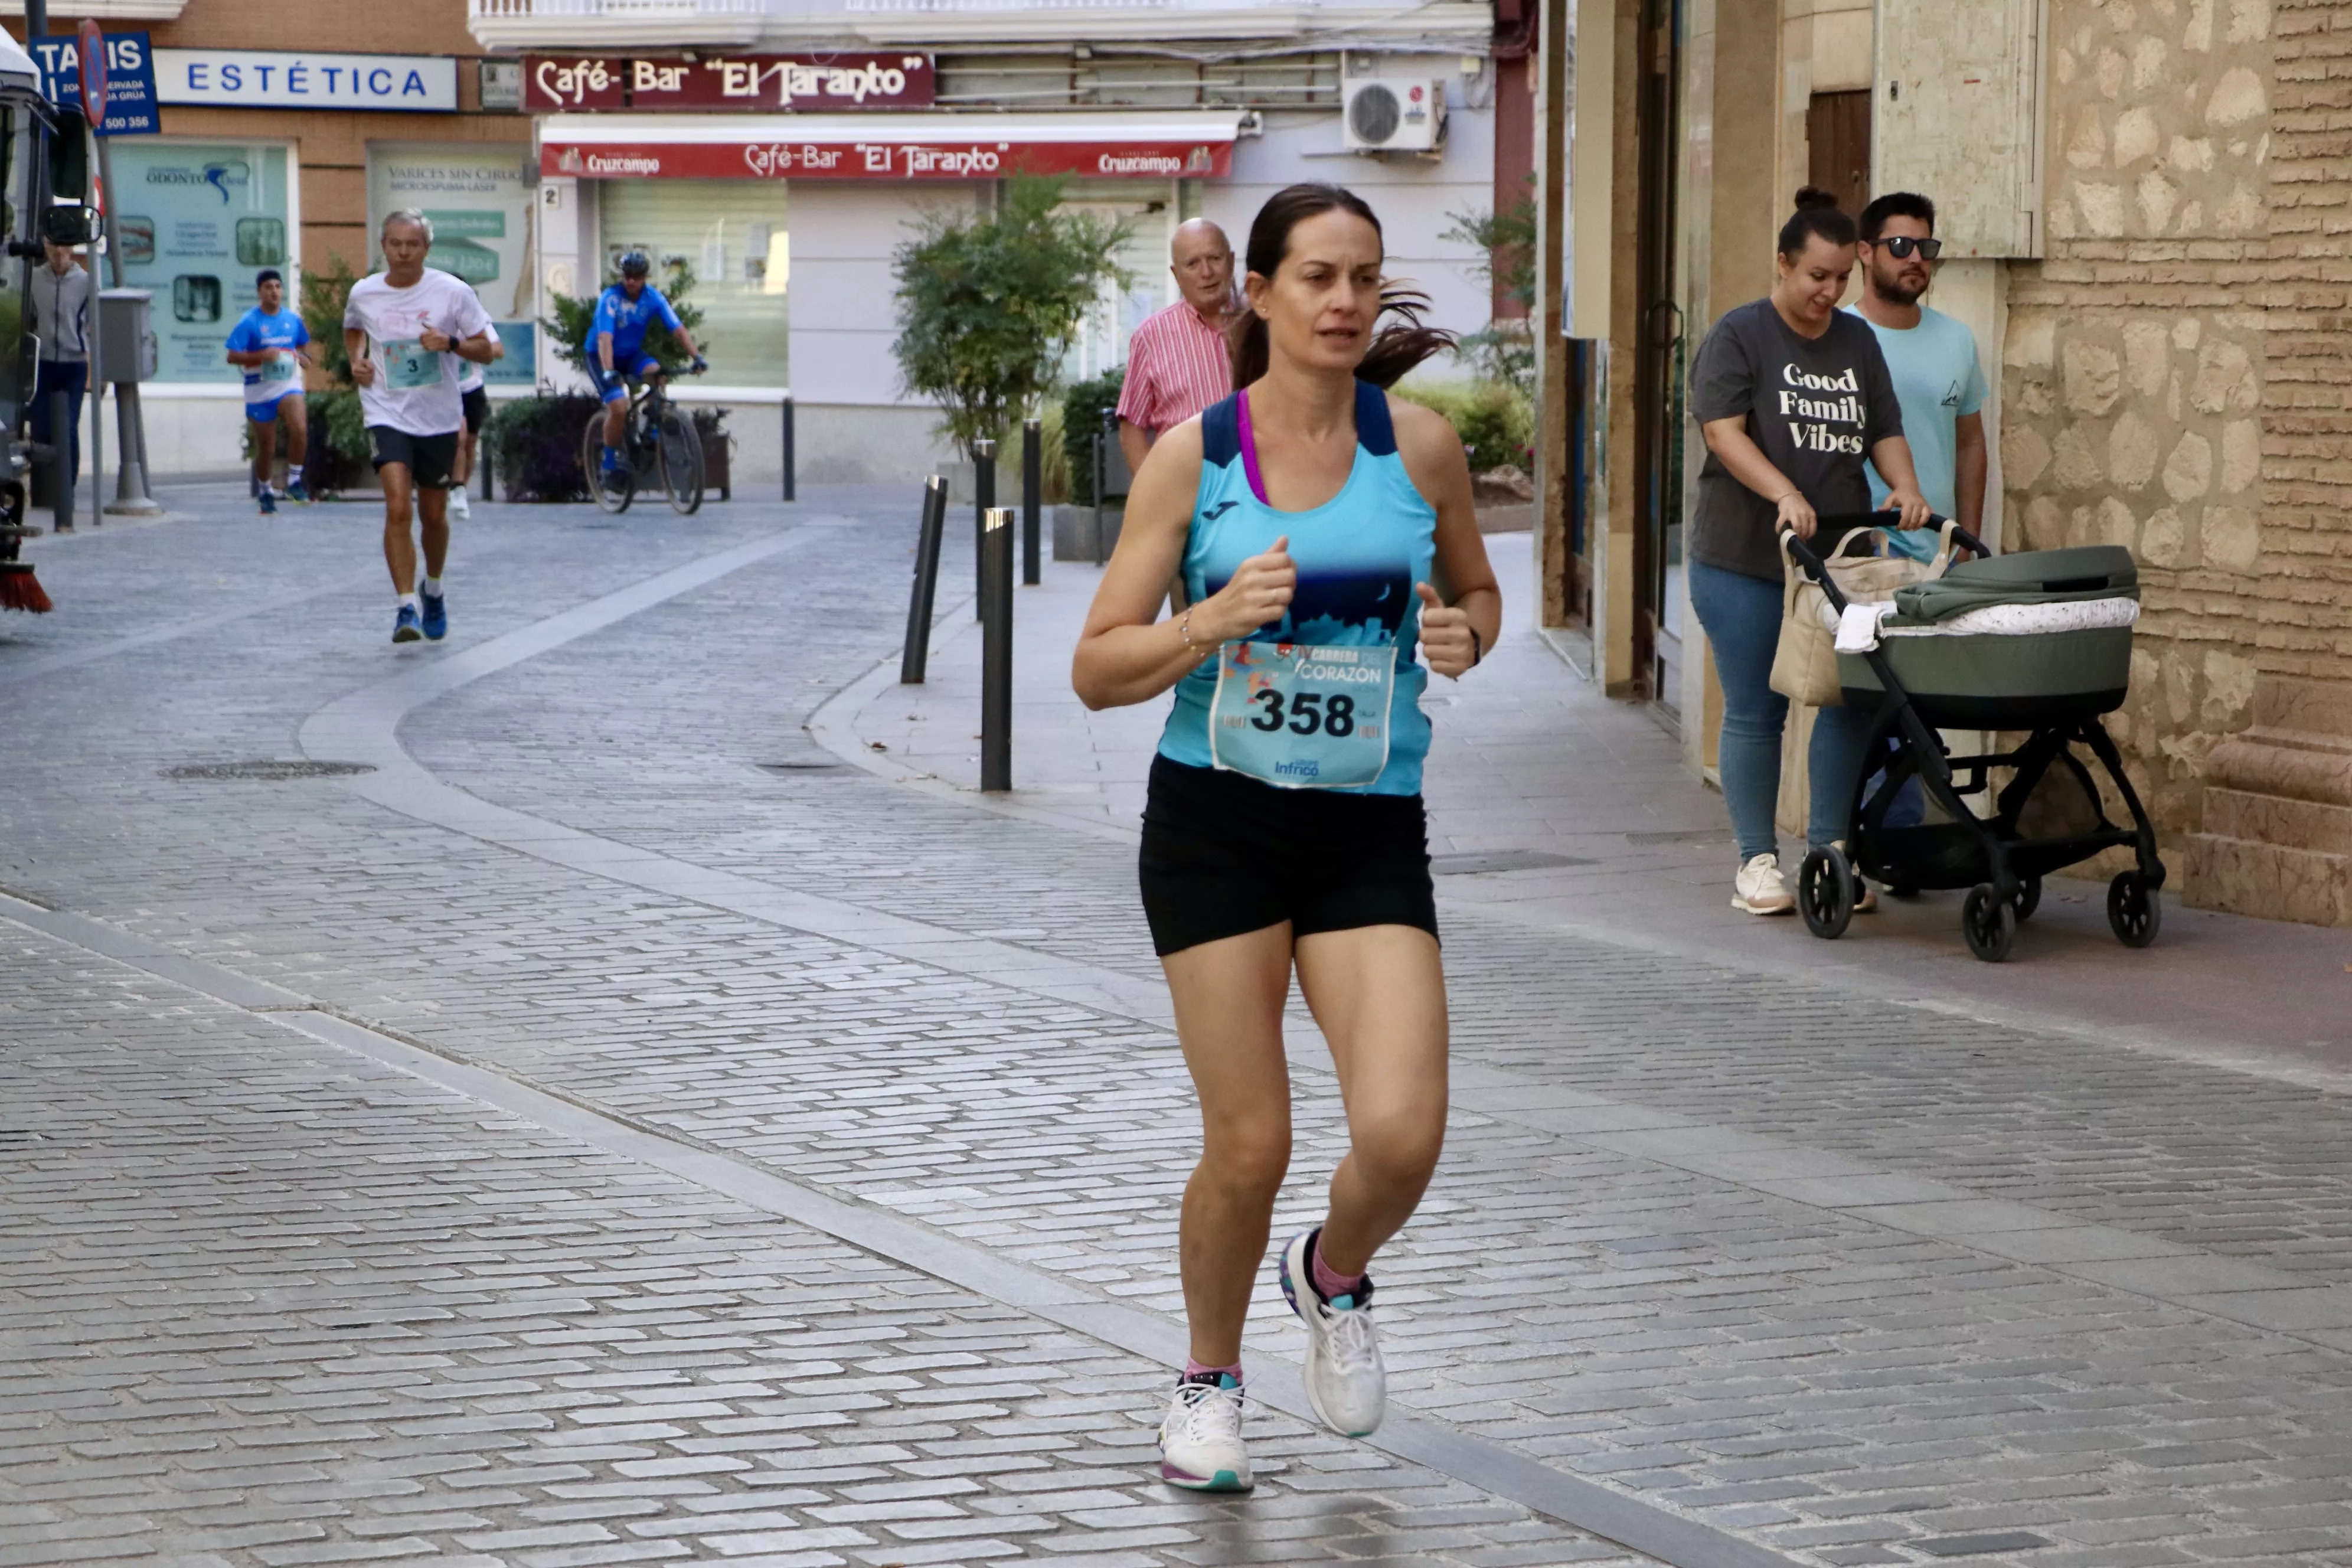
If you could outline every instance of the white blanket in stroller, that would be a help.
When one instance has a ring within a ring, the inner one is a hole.
[[[2141,606],[2135,598],[2117,596],[2047,604],[1990,605],[1932,625],[1888,627],[1884,623],[1896,612],[1894,602],[1850,603],[1842,618],[1823,600],[1819,609],[1825,626],[1834,633],[1837,652],[1859,654],[1875,648],[1885,637],[2024,636],[2081,630],[2122,627],[2135,625]]]

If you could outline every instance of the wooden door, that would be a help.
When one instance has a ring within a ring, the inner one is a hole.
[[[1843,211],[1857,217],[1872,195],[1870,166],[1873,92],[1865,89],[1812,94],[1808,111],[1809,183],[1837,195]]]

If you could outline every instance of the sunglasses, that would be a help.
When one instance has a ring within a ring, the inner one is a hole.
[[[1939,256],[1942,246],[1941,240],[1931,238],[1916,238],[1898,236],[1886,237],[1873,243],[1882,247],[1897,259],[1908,259],[1916,250],[1923,258],[1932,261]]]

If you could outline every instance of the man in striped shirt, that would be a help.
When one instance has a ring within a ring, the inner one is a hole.
[[[1159,436],[1229,395],[1234,389],[1225,330],[1237,305],[1233,288],[1234,254],[1224,232],[1207,219],[1194,218],[1178,226],[1171,246],[1171,268],[1183,298],[1140,322],[1130,340],[1126,374],[1118,407],[1120,445],[1130,471],[1139,470],[1150,447]]]

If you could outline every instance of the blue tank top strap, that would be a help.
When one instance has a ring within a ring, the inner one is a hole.
[[[1236,392],[1211,405],[1202,415],[1202,459],[1204,470],[1223,468],[1237,458],[1241,449],[1239,417],[1240,395]]]
[[[1360,379],[1356,384],[1355,409],[1358,444],[1374,458],[1395,455],[1398,447],[1384,389]]]

